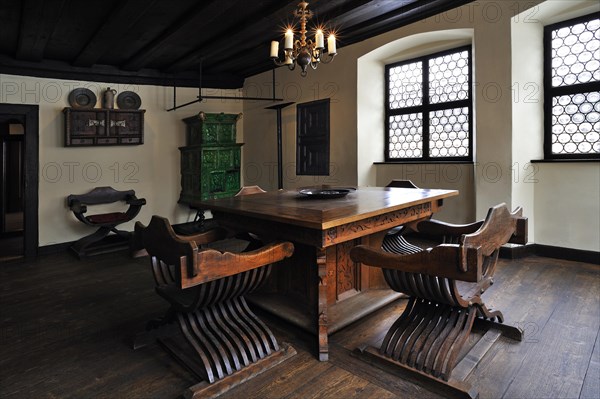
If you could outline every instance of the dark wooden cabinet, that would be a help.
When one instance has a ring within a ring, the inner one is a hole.
[[[82,109],[66,108],[63,110],[65,117],[65,146],[92,146],[115,145],[138,145],[143,144],[144,130],[144,116],[145,110],[99,109]]]
[[[241,114],[207,113],[201,113],[183,120],[186,125],[186,146],[179,148],[181,155],[181,189],[179,203],[189,204],[203,200],[227,197],[235,195],[240,188],[241,154],[242,143],[236,143],[236,123]]]

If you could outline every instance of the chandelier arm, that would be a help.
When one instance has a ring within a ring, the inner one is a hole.
[[[330,63],[334,58],[337,54],[338,53],[333,53],[335,54],[328,54],[328,56],[329,57],[320,59],[320,62],[326,64]]]

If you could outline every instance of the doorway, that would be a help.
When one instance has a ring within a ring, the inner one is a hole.
[[[38,113],[39,109],[37,105],[24,105],[0,104],[0,260],[5,260],[22,257],[36,257],[38,248],[38,172],[39,168],[38,151]]]

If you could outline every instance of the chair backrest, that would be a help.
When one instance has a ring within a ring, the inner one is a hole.
[[[260,187],[256,185],[251,185],[253,186],[243,186],[235,195],[235,196],[248,195],[262,193],[267,192]]]
[[[71,207],[74,201],[79,201],[79,203],[86,205],[93,205],[113,203],[119,201],[126,201],[136,196],[134,190],[119,191],[109,187],[97,187],[87,193],[78,195],[72,194],[67,197],[68,206]]]
[[[385,186],[387,187],[402,188],[418,188],[411,180],[397,179],[393,179]]]

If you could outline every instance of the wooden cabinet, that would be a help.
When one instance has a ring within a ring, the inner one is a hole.
[[[179,148],[181,155],[181,189],[179,203],[189,204],[202,200],[227,197],[235,195],[240,188],[241,154],[242,143],[236,143],[236,123],[241,114],[213,114],[201,112],[197,115],[183,120],[186,125],[186,146]]]
[[[92,146],[115,145],[138,145],[143,144],[144,128],[144,116],[145,110],[99,109],[82,109],[66,108],[63,110],[65,117],[65,146]]]

